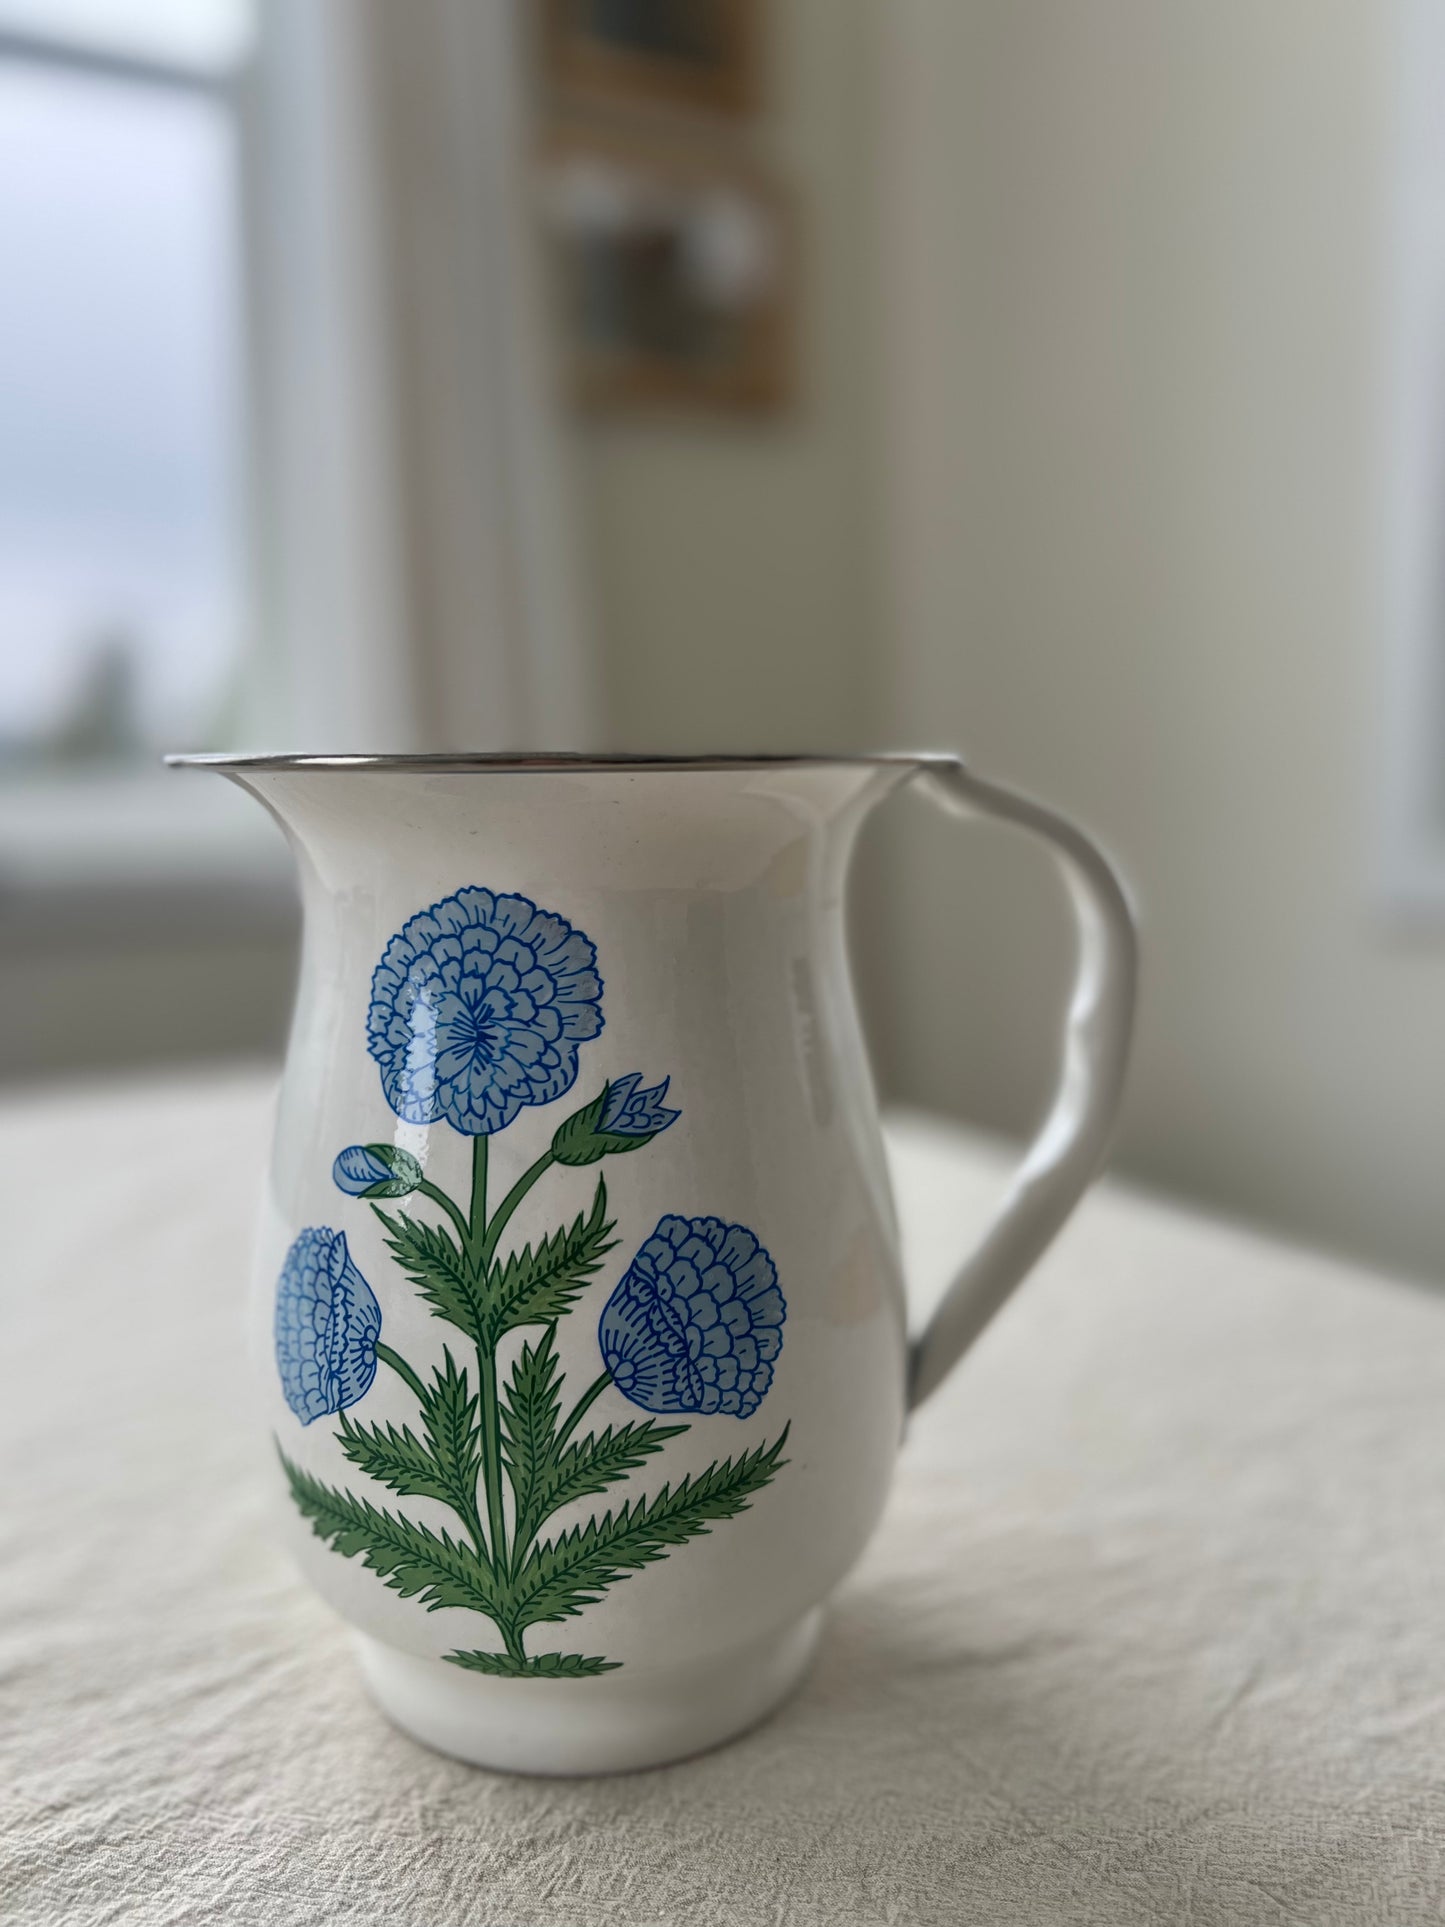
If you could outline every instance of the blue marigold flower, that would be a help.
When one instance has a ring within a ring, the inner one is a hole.
[[[350,1258],[344,1234],[325,1227],[311,1227],[303,1230],[289,1249],[278,1281],[274,1331],[277,1364],[287,1404],[303,1425],[352,1405],[364,1397],[376,1374],[381,1315],[377,1298]]]
[[[599,1096],[563,1122],[554,1135],[551,1151],[560,1163],[575,1166],[593,1163],[605,1156],[639,1149],[677,1120],[681,1113],[662,1104],[671,1079],[664,1079],[659,1085],[638,1091],[641,1073],[633,1072],[604,1087]]]
[[[692,1218],[663,1216],[651,1237],[643,1244],[603,1310],[599,1325],[599,1345],[615,1385],[629,1400],[652,1413],[727,1413],[745,1419],[756,1410],[772,1382],[773,1364],[781,1349],[786,1307],[770,1255],[748,1228],[710,1217]]]
[[[599,1034],[603,1023],[594,945],[581,931],[523,896],[468,887],[412,916],[389,942],[373,975],[367,1046],[380,1067],[383,1089],[393,1111],[410,1123],[429,1123],[444,1117],[459,1133],[472,1136],[495,1133],[510,1123],[523,1106],[549,1103],[569,1090],[578,1072],[578,1044]]]
[[[369,1198],[407,1196],[422,1183],[424,1174],[421,1165],[411,1154],[397,1147],[384,1144],[356,1145],[347,1146],[334,1161],[332,1173],[334,1184],[348,1195]]]

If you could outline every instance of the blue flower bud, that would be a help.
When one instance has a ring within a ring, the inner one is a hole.
[[[639,1090],[640,1073],[632,1072],[605,1087],[598,1097],[565,1120],[554,1135],[551,1151],[559,1163],[573,1166],[588,1165],[607,1155],[639,1149],[677,1120],[681,1113],[662,1104],[671,1079],[664,1079],[659,1085]]]
[[[602,1132],[622,1135],[652,1137],[676,1120],[680,1112],[662,1105],[670,1084],[670,1077],[654,1087],[637,1090],[641,1073],[633,1072],[609,1086],[605,1092],[599,1122]]]
[[[349,1195],[365,1198],[392,1198],[408,1195],[423,1182],[422,1166],[411,1154],[397,1147],[385,1144],[357,1145],[345,1148],[334,1161],[332,1176],[338,1188]]]

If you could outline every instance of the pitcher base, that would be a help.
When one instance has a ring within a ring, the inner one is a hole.
[[[627,1666],[597,1677],[579,1680],[495,1678],[469,1672],[445,1661],[411,1655],[365,1635],[356,1635],[363,1675],[373,1699],[392,1722],[411,1737],[443,1753],[494,1770],[553,1775],[605,1774],[658,1766],[705,1750],[738,1736],[770,1715],[800,1683],[815,1653],[822,1620],[821,1608],[780,1633],[720,1657],[664,1669]]]

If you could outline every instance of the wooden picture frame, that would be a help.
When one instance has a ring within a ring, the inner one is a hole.
[[[553,91],[577,102],[612,107],[646,106],[704,111],[737,118],[758,106],[760,54],[760,0],[543,0],[542,54],[547,81]]]
[[[564,349],[573,400],[587,412],[716,412],[757,416],[780,412],[792,394],[796,235],[791,206],[774,178],[749,157],[703,149],[673,148],[593,128],[556,128],[542,156],[543,206],[559,290]]]

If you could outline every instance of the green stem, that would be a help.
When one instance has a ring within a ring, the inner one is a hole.
[[[611,1372],[605,1371],[587,1388],[564,1422],[555,1439],[554,1451],[559,1452],[593,1402],[611,1381]]]
[[[467,1498],[459,1493],[456,1508],[468,1533],[471,1537],[477,1557],[484,1567],[492,1571],[486,1535],[474,1497]]]
[[[458,1231],[464,1247],[469,1237],[469,1228],[466,1220],[453,1200],[441,1189],[429,1181],[424,1180],[417,1188],[424,1195],[440,1206],[447,1214]]]
[[[468,1254],[473,1260],[474,1268],[478,1276],[485,1270],[485,1260],[479,1261],[478,1252],[487,1235],[486,1203],[488,1176],[489,1140],[485,1135],[473,1138],[473,1149],[469,1223],[467,1231]]]
[[[495,1572],[505,1574],[508,1569],[507,1531],[504,1505],[501,1430],[496,1361],[496,1347],[478,1347],[478,1366],[483,1457],[491,1561]],[[488,1262],[486,1201],[488,1168],[488,1140],[484,1135],[473,1139],[471,1206],[467,1253],[476,1275],[481,1278]]]
[[[540,1156],[521,1176],[501,1201],[493,1218],[487,1226],[481,1248],[479,1269],[484,1270],[491,1262],[502,1234],[514,1212],[535,1183],[556,1160],[550,1148]]]
[[[427,1403],[427,1394],[419,1377],[405,1360],[385,1343],[378,1342],[375,1348],[377,1360],[390,1366],[407,1384],[424,1408]]]
[[[500,1419],[495,1354],[489,1353],[479,1358],[480,1400],[483,1452],[483,1471],[485,1480],[492,1563],[496,1572],[503,1575],[508,1569],[507,1531],[503,1502]]]

